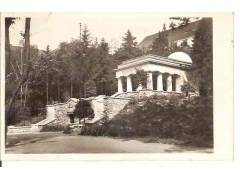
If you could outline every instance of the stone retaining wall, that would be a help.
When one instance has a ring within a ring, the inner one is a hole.
[[[79,100],[75,98],[71,98],[65,103],[58,103],[50,106],[54,107],[54,115],[51,115],[56,119],[50,123],[49,124],[51,125],[56,124],[60,124],[64,126],[70,124],[70,119],[69,114],[73,114],[76,105],[79,101]]]
[[[126,105],[130,100],[129,98],[120,98],[108,97],[106,100],[106,105],[105,107],[106,113],[109,119],[110,120],[120,112]]]
[[[94,98],[91,100],[90,101],[91,106],[94,112],[94,119],[90,121],[95,122],[101,120],[103,117],[104,119],[105,114],[106,98],[106,96],[105,95],[102,95],[98,96]]]
[[[109,121],[110,120],[120,112],[132,98],[138,98],[151,96],[155,94],[160,95],[170,95],[174,93],[175,94],[183,94],[181,93],[171,92],[157,91],[147,90],[143,90],[145,91],[133,92],[129,92],[117,94],[116,95],[111,97],[103,95],[102,95],[95,97],[85,98],[83,99],[89,101],[94,112],[94,117],[95,118],[84,121],[87,123],[94,123],[106,117]],[[71,124],[69,114],[72,114],[75,109],[76,104],[80,101],[79,100],[74,98],[71,98],[65,103],[54,104],[54,115],[51,116],[55,118],[56,119],[49,124],[56,124],[67,125]],[[77,122],[77,118],[76,117],[75,122]]]
[[[41,128],[40,128],[37,126],[31,125],[33,126],[8,126],[8,132],[6,133],[11,134],[20,134],[31,133],[40,132]]]

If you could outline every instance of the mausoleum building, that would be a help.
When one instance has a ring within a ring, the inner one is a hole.
[[[147,74],[147,78],[146,87],[142,87],[147,90],[151,90],[171,92],[181,92],[181,87],[187,80],[186,71],[191,67],[192,63],[190,56],[185,53],[181,52],[175,52],[167,57],[163,57],[154,55],[146,55],[139,57],[127,60],[123,62],[119,65],[116,70],[116,77],[118,81],[118,93],[128,92],[132,92],[138,90],[133,88],[132,76],[137,73],[138,70],[144,70]],[[126,89],[123,88],[124,78],[126,78]]]

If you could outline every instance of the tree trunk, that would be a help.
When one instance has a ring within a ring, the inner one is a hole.
[[[5,18],[5,55],[6,69],[6,73],[9,72],[10,66],[10,59],[11,57],[10,44],[9,29],[11,25],[12,24],[13,24],[15,18]],[[5,118],[5,145],[6,143],[6,137],[8,128],[7,128],[9,112],[9,107],[7,103],[5,101],[6,106],[5,113],[6,111]],[[11,103],[11,98],[10,101]]]
[[[70,98],[72,98],[73,93],[72,95],[73,91],[72,79],[72,75],[71,77],[70,84],[71,82],[70,87],[71,87],[70,94]]]
[[[24,53],[24,58],[25,62],[29,62],[30,56],[30,20],[31,20],[30,18],[26,18],[25,25],[25,32],[24,36],[25,40]]]
[[[24,104],[23,104],[25,108],[26,106],[26,104],[28,92],[28,81],[25,86],[24,100]],[[21,87],[22,87],[22,86],[21,85]]]
[[[25,40],[24,55],[24,60],[26,60],[27,64],[27,68],[25,73],[21,76],[20,81],[14,91],[13,96],[11,96],[9,101],[10,102],[6,103],[6,114],[5,121],[8,121],[10,116],[11,110],[21,86],[26,82],[30,71],[31,66],[30,57],[30,20],[31,20],[30,18],[26,18],[25,27],[25,32],[24,36]],[[6,45],[9,46],[5,49],[10,52],[9,32],[9,30],[10,24],[6,30],[7,34],[6,41],[5,43],[9,43]],[[7,122],[5,122],[5,144],[6,142],[7,126]],[[11,58],[9,57],[11,56],[7,57],[7,58]],[[6,21],[5,24],[6,26]],[[7,59],[9,60],[11,59]]]
[[[48,92],[49,87],[48,80],[48,71],[47,69],[46,76],[46,103],[48,106],[48,100],[49,102],[48,97],[49,95],[48,94],[49,90]]]
[[[58,102],[60,102],[60,83],[58,78],[57,82],[58,96]]]

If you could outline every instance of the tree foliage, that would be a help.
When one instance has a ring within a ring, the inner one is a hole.
[[[166,32],[164,31],[160,32],[159,30],[158,37],[153,41],[152,50],[151,48],[151,53],[154,54],[162,56],[167,56],[169,53],[169,46],[168,39],[167,35],[168,36]]]
[[[76,106],[75,110],[74,111],[74,116],[80,118],[80,119],[83,118],[93,118],[94,116],[94,112],[92,108],[90,103],[87,100],[81,99],[80,100]]]
[[[85,84],[84,82],[85,93],[85,97],[87,97],[96,96],[97,93],[96,86],[95,82],[92,80],[88,80]]]
[[[193,69],[192,67],[193,74],[199,89],[200,95],[207,96],[212,96],[213,90],[213,58],[212,29],[212,19],[210,18],[203,18],[195,35],[192,54],[191,55],[193,62]]]
[[[176,22],[171,22],[170,25],[171,29],[175,29],[177,25],[177,27],[182,27],[187,25],[193,21],[199,19],[199,17],[171,17],[168,19],[173,20]]]
[[[187,97],[188,95],[189,97],[189,93],[197,91],[196,90],[189,82],[185,82],[181,87],[181,91],[185,93]]]
[[[183,96],[163,96],[152,96],[147,98],[133,99],[113,120],[108,123],[104,133],[111,136],[130,137],[138,136],[143,137],[154,137],[178,140],[185,144],[189,144],[199,146],[213,146],[213,118],[211,98],[209,97],[192,97],[191,99],[187,99]]]
[[[141,84],[143,88],[146,88],[147,77],[147,73],[143,70],[136,70],[136,75],[135,73],[132,77],[133,86],[134,90],[137,89],[138,85],[139,85]]]
[[[128,30],[123,38],[121,47],[116,51],[115,56],[119,63],[125,60],[136,57],[142,55],[142,52],[135,46],[137,46],[136,37],[134,37],[130,31],[131,30]]]

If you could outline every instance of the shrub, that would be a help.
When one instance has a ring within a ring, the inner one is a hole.
[[[58,124],[53,124],[51,125],[52,124],[43,126],[43,129],[42,127],[41,132],[53,132],[64,131],[66,127],[66,126]]]
[[[127,136],[125,137],[134,136],[150,136],[164,138],[172,138],[183,141],[188,144],[196,145],[201,146],[212,146],[213,142],[213,118],[212,97],[192,97],[187,99],[183,96],[171,95],[173,96],[154,96],[147,98],[139,99],[137,104],[135,101],[130,102],[109,124],[106,133],[111,136]],[[139,106],[140,102],[144,102],[143,105]],[[127,110],[131,108],[131,111]]]
[[[82,127],[81,135],[87,135],[98,136],[102,136],[104,135],[106,130],[105,131],[105,127],[104,125],[96,124],[84,124],[86,125]]]
[[[66,125],[68,126],[64,126],[63,133],[66,134],[70,134],[71,132],[71,130],[70,125]]]
[[[75,110],[74,111],[74,116],[80,118],[80,119],[90,117],[90,118],[94,117],[94,112],[92,108],[90,103],[88,101],[81,99],[80,100],[76,106]]]
[[[85,97],[97,96],[95,95],[97,94],[96,90],[97,92],[96,87],[96,83],[92,80],[88,80],[88,81],[84,83],[84,87]]]

